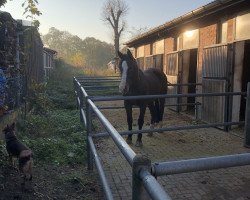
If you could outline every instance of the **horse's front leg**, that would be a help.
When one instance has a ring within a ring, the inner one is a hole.
[[[144,123],[144,119],[146,108],[146,104],[142,104],[141,106],[140,104],[140,112],[139,116],[138,123],[139,130],[141,130]],[[138,134],[137,140],[136,142],[136,146],[142,146],[142,134],[140,134],[142,133]]]
[[[129,102],[125,101],[124,100],[124,104],[126,112],[127,118],[128,130],[131,131],[132,129],[133,118],[132,117],[132,106]],[[132,143],[132,134],[129,134],[126,140],[127,143],[130,144]]]

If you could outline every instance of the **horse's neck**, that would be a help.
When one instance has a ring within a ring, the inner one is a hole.
[[[138,94],[142,93],[143,95],[145,88],[145,78],[142,70],[138,68],[137,67],[138,73],[134,78],[133,84],[131,88],[129,89],[132,91],[129,91],[133,94]]]

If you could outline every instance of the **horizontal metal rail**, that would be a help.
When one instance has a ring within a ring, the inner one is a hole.
[[[133,160],[136,154],[124,140],[117,131],[112,125],[99,110],[96,106],[92,101],[88,99],[88,102],[91,107],[92,107],[93,111],[101,122],[112,138],[115,143],[130,165],[132,166]]]
[[[87,81],[89,82],[98,80],[98,81],[113,80],[120,80],[120,78],[114,77],[113,78],[112,77],[108,78],[84,78],[78,79],[76,80],[80,82]]]
[[[108,101],[127,100],[143,100],[147,99],[166,98],[171,98],[190,97],[202,97],[221,96],[231,96],[242,95],[246,95],[246,92],[228,92],[226,93],[200,93],[182,94],[174,94],[156,95],[150,95],[132,96],[106,96],[108,97],[103,96],[99,96],[95,97],[96,96],[90,96],[89,98],[93,101]]]
[[[166,192],[155,178],[155,177],[150,174],[147,170],[143,169],[142,169],[139,174],[139,176],[142,180],[144,186],[150,197],[155,200],[171,200],[171,198]]]
[[[84,97],[88,97],[88,95],[85,89],[81,86],[80,85],[80,89],[84,96]]]
[[[201,83],[182,83],[174,84],[168,83],[167,86],[197,86],[195,85],[200,86],[203,84]]]
[[[121,81],[119,80],[99,80],[97,81],[79,81],[82,85],[89,84],[94,84],[99,83],[97,84],[104,83],[117,83]]]
[[[89,86],[90,85],[96,84],[99,83],[97,84],[104,83],[118,83],[121,81],[119,80],[99,80],[97,81],[79,81],[81,85],[85,86]],[[203,84],[201,83],[186,83],[184,84],[168,84],[168,86],[197,86],[195,85],[200,86]]]
[[[84,86],[85,89],[108,89],[113,88],[111,89],[115,88],[118,88],[118,85],[114,85],[116,86]]]
[[[152,166],[153,172],[152,170],[153,175],[158,176],[168,175],[199,171],[216,169],[234,167],[239,166],[250,165],[250,153],[242,153],[244,154],[240,154],[221,156],[202,158],[183,160],[176,161],[172,161],[157,163],[152,164],[153,168]]]
[[[198,129],[205,128],[209,128],[213,127],[213,128],[221,126],[239,125],[242,125],[246,122],[242,121],[239,121],[241,122],[234,122],[216,123],[207,124],[195,125],[177,126],[162,128],[151,129],[147,129],[128,131],[124,131],[120,132],[120,135],[138,134],[141,133],[141,134],[159,132],[157,133],[161,133],[169,131],[185,130]],[[102,133],[98,133],[93,135],[93,137],[104,137],[110,135],[106,132]]]
[[[92,79],[101,78],[117,78],[121,77],[118,75],[116,76],[112,75],[110,76],[75,76],[76,79],[83,79],[88,78]]]
[[[98,155],[93,141],[91,137],[89,135],[88,139],[91,151],[92,151],[93,157],[94,158],[97,170],[102,184],[105,196],[107,200],[113,200],[113,196],[109,185],[104,171],[100,160]]]
[[[165,104],[165,107],[178,106],[188,106],[197,105],[201,105],[201,103],[185,103],[181,104]],[[123,109],[126,107],[122,106],[97,106],[99,110],[100,109],[104,109],[102,110],[107,109],[107,110],[110,109]],[[137,106],[133,106],[133,108],[140,108]]]

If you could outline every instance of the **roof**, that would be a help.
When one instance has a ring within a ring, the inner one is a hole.
[[[43,47],[44,51],[54,54],[58,53],[57,52],[57,51],[51,49],[46,47]]]
[[[170,30],[181,24],[186,23],[198,18],[202,17],[202,16],[210,14],[221,11],[221,10],[234,5],[235,5],[248,0],[215,0],[205,5],[187,13],[183,15],[165,23],[150,30],[130,40],[125,43],[128,47],[132,47],[134,45],[139,43],[144,39],[148,37],[152,37],[156,35],[157,35],[164,30]]]

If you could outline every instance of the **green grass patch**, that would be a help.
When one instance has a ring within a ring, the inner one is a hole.
[[[39,161],[43,161],[48,162],[55,164],[64,164],[83,163],[86,158],[86,134],[83,128],[80,123],[79,116],[79,111],[75,110],[66,110],[55,110],[51,111],[46,115],[39,115],[29,114],[25,120],[18,124],[19,133],[18,137],[33,150],[34,154],[34,158]]]

